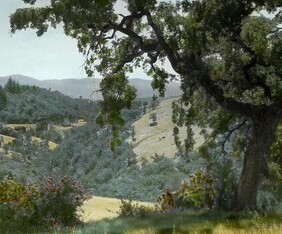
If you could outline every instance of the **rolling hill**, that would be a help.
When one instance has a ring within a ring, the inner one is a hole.
[[[174,125],[171,119],[172,115],[172,102],[176,99],[172,98],[161,101],[159,106],[153,111],[150,111],[144,115],[139,119],[132,124],[135,130],[135,136],[136,140],[133,142],[133,150],[137,155],[139,160],[145,159],[151,161],[153,156],[156,154],[162,156],[173,158],[178,151],[174,141],[173,133],[173,129]],[[195,144],[195,148],[197,148],[204,143],[204,138],[200,134],[200,129],[196,127],[193,127]],[[150,126],[150,117],[151,113],[157,113],[158,124],[155,126]],[[180,140],[184,141],[187,137],[186,128],[182,127],[179,134]]]
[[[76,98],[80,97],[93,99],[97,100],[102,98],[100,93],[94,92],[92,91],[98,90],[101,79],[95,78],[96,79],[91,78],[75,79],[66,79],[60,80],[56,79],[44,80],[38,80],[34,78],[21,75],[11,75],[11,76],[0,77],[0,85],[4,86],[9,78],[10,77],[14,80],[18,81],[21,85],[34,85],[43,88],[50,89],[53,91],[58,91],[63,94]],[[154,95],[152,94],[157,94],[157,91],[154,91],[151,86],[151,80],[136,79],[130,79],[130,84],[136,87],[137,91],[137,97],[150,97]],[[170,97],[179,96],[181,93],[179,86],[179,83],[171,82],[173,83],[168,84],[166,91],[166,97]]]

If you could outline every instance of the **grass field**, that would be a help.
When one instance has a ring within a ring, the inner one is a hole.
[[[212,211],[179,211],[176,212],[152,214],[148,214],[144,217],[124,218],[125,219],[117,218],[113,218],[109,220],[105,220],[87,223],[81,228],[77,227],[71,230],[71,233],[116,234],[124,233],[125,234],[282,234],[282,216],[277,214],[261,215],[256,213],[248,214]],[[61,233],[70,233],[70,230],[66,230]]]
[[[118,199],[112,198],[99,197],[95,196],[94,197],[84,202],[83,206],[82,207],[83,212],[81,214],[81,218],[83,222],[100,221],[104,219],[107,219],[116,218],[118,215],[119,208],[122,202]],[[152,207],[155,205],[153,203],[139,202],[134,202],[142,205],[144,205]]]
[[[112,198],[94,197],[87,201],[86,201],[82,207],[82,220],[85,224],[84,227],[77,227],[71,230],[71,233],[112,234],[193,234],[278,234],[282,234],[282,214],[277,214],[239,213],[211,211],[177,211],[166,213],[153,213],[138,217],[128,218],[118,218],[118,213],[120,205],[120,200]],[[139,203],[137,204],[153,207],[154,203]],[[61,233],[70,233],[70,230],[65,230]]]

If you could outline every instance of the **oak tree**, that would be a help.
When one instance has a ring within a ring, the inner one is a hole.
[[[181,83],[182,95],[180,103],[174,105],[174,120],[180,125],[186,125],[188,129],[187,148],[193,143],[191,125],[196,124],[205,127],[218,128],[218,132],[227,132],[226,139],[235,131],[245,127],[247,145],[243,148],[244,163],[235,196],[236,200],[235,205],[236,209],[255,209],[257,192],[262,176],[267,173],[267,163],[269,159],[271,145],[275,140],[276,132],[282,117],[282,25],[282,0],[181,0],[177,1],[137,0],[51,0],[50,5],[43,7],[33,6],[17,10],[11,17],[12,32],[29,28],[36,29],[38,37],[42,35],[51,27],[62,25],[66,35],[77,39],[79,51],[86,55],[85,69],[90,77],[96,70],[104,77],[100,87],[104,100],[102,106],[103,115],[99,117],[100,122],[106,121],[114,126],[114,136],[118,125],[123,123],[120,113],[121,108],[130,108],[136,90],[128,84],[127,73],[139,67],[143,68],[147,74],[153,78],[152,85],[163,95],[168,81],[178,79]],[[167,60],[175,73],[172,73],[163,65]],[[26,3],[35,4],[37,0],[22,0]],[[124,10],[120,11],[122,5]]]

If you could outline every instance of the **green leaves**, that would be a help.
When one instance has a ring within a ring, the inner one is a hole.
[[[269,19],[262,17],[251,17],[246,20],[242,29],[241,36],[248,46],[250,46],[256,53],[259,57],[261,57],[265,56],[266,51],[269,46],[268,41],[268,36],[271,30],[271,22]]]
[[[112,127],[113,138],[111,144],[111,148],[114,149],[116,144],[120,146],[121,142],[118,135],[118,127],[123,126],[125,123],[121,115],[121,109],[130,109],[132,102],[136,96],[136,89],[128,84],[128,80],[123,71],[118,73],[110,75],[103,79],[100,85],[100,89],[102,93],[103,97],[103,102],[101,102],[101,114],[98,116],[97,121],[99,124],[103,125],[106,123],[110,124]]]
[[[218,129],[217,133],[221,133],[234,123],[234,118],[230,118],[221,108],[231,111],[241,116],[252,118],[255,114],[249,114],[254,110],[259,112],[261,107],[270,107],[276,105],[275,113],[281,118],[281,97],[282,93],[281,78],[281,54],[282,42],[281,31],[278,27],[281,23],[281,17],[277,12],[273,19],[260,15],[254,16],[255,11],[259,12],[263,9],[273,12],[282,5],[279,0],[265,1],[212,0],[171,2],[151,0],[124,0],[123,3],[128,12],[121,12],[115,7],[118,2],[114,0],[52,0],[49,7],[19,9],[11,17],[11,24],[12,32],[33,27],[39,36],[45,33],[50,25],[54,27],[62,22],[66,34],[77,39],[79,51],[86,56],[85,68],[88,76],[92,76],[94,71],[99,72],[104,79],[101,84],[101,90],[104,100],[101,104],[102,112],[97,119],[98,123],[112,125],[112,131],[116,139],[118,128],[124,124],[121,114],[122,109],[131,107],[132,100],[136,97],[136,90],[128,84],[126,75],[133,72],[136,67],[143,67],[147,74],[153,78],[152,85],[163,96],[168,81],[176,79],[164,64],[169,61],[173,69],[179,76],[181,81],[183,108],[175,108],[173,120],[181,126],[186,125],[188,137],[184,144],[188,147],[192,147],[193,141],[191,125],[195,124],[204,128],[213,127]],[[25,0],[26,3],[34,4],[35,0]]]

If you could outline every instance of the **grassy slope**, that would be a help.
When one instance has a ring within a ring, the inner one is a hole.
[[[79,120],[78,123],[72,124],[72,126],[66,127],[59,125],[54,125],[53,128],[56,131],[65,131],[69,130],[73,128],[73,126],[82,126],[86,124],[87,123],[83,120]],[[20,127],[24,127],[29,130],[33,130],[36,128],[36,124],[6,124],[6,126],[15,130],[15,128]],[[5,144],[7,144],[11,142],[16,139],[16,138],[0,134],[1,137],[3,137],[4,143]],[[57,148],[58,144],[55,143],[51,141],[49,141],[48,144],[50,149],[53,150]],[[40,143],[42,140],[43,139],[33,136],[32,137],[32,141]],[[1,147],[0,149],[1,151]]]
[[[14,140],[16,139],[16,138],[4,135],[0,134],[1,137],[3,137],[3,143],[6,144],[10,143]]]
[[[6,144],[10,143],[16,139],[16,138],[0,134],[0,135],[2,138],[3,136],[4,144]],[[48,144],[50,149],[53,150],[57,147],[57,144],[51,141],[49,141]],[[32,135],[32,141],[34,142],[38,142],[39,144],[42,140],[43,139],[33,136]],[[2,149],[1,147],[0,149]]]
[[[171,106],[174,99],[162,100],[159,106],[155,110],[148,113],[144,115],[140,119],[133,123],[133,125],[135,128],[136,135],[135,136],[136,140],[133,144],[134,148],[134,152],[137,154],[139,159],[143,158],[150,159],[155,153],[169,157],[173,157],[177,151],[177,149],[174,142],[174,138],[172,134],[174,125],[171,119],[172,114],[172,110]],[[195,147],[196,148],[203,143],[203,137],[199,136],[200,129],[196,127],[193,128],[195,134],[194,138],[196,142]],[[149,118],[151,113],[157,113],[158,125],[156,126],[149,126],[150,120]],[[179,136],[182,141],[186,138],[186,129],[181,127]]]

